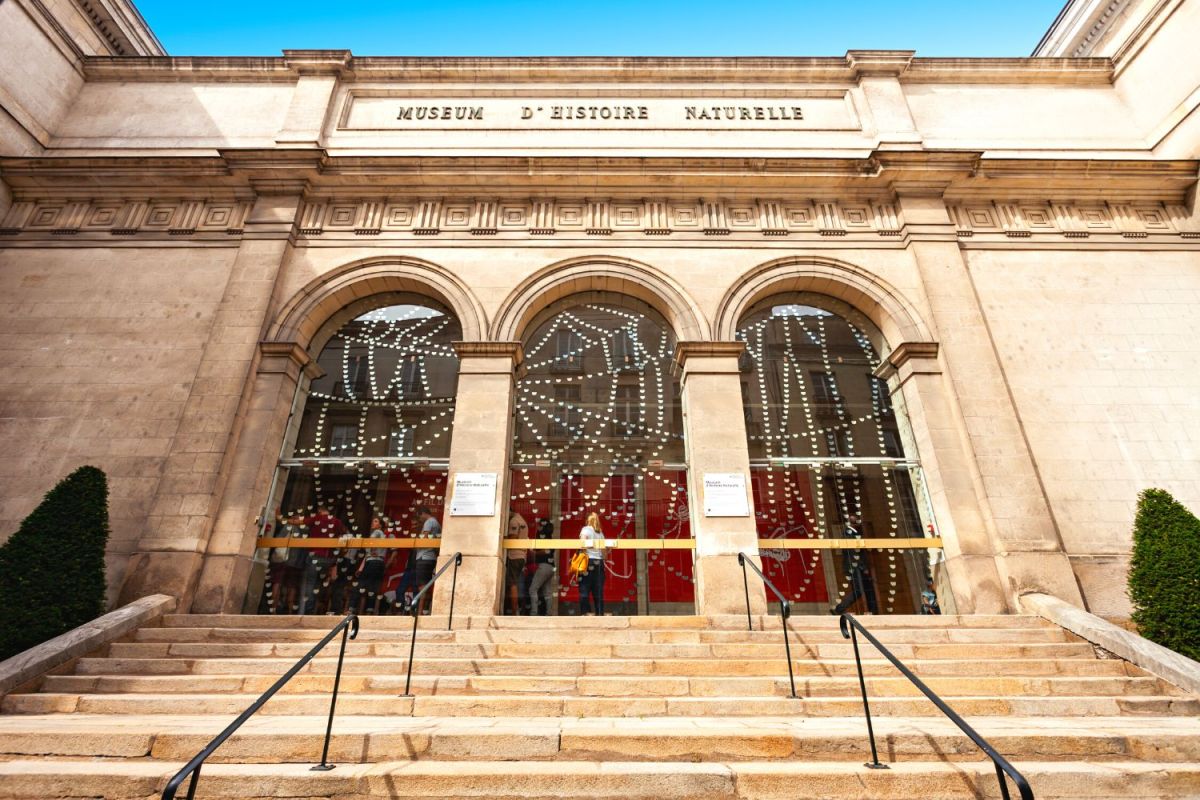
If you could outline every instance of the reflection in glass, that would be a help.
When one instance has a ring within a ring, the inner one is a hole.
[[[933,521],[916,461],[906,459],[902,433],[885,383],[873,374],[880,363],[875,343],[883,339],[862,315],[831,298],[808,293],[775,299],[752,310],[743,320],[736,337],[747,345],[740,367],[759,539],[905,539],[931,537]],[[792,549],[785,546],[763,549],[764,572],[805,612],[848,610],[875,613],[918,613],[923,592],[931,591],[940,550],[881,547]]]
[[[323,374],[312,381],[291,446],[280,464],[262,533],[267,537],[409,539],[421,536],[425,525],[417,511],[424,506],[440,521],[446,488],[445,462],[448,457],[458,375],[458,360],[451,343],[461,338],[461,326],[451,313],[427,298],[395,295],[392,304],[363,313],[342,325],[321,350],[316,362]],[[412,548],[273,547],[259,584],[252,584],[246,606],[264,613],[340,613],[351,608],[378,613],[401,604],[404,596],[397,597],[410,566]]]
[[[599,513],[607,539],[690,539],[679,386],[673,370],[675,339],[664,319],[649,307],[629,297],[596,293],[568,298],[547,310],[526,339],[524,373],[517,383],[510,506],[535,531],[543,531],[548,538],[577,540],[589,512]],[[693,606],[692,555],[689,549],[614,550],[610,552],[604,591],[608,614],[691,613]],[[574,549],[554,550],[557,573],[551,613],[578,613],[578,589],[568,581],[566,566]],[[525,570],[536,572],[536,556],[527,553]],[[528,608],[527,586],[518,585],[522,608]]]

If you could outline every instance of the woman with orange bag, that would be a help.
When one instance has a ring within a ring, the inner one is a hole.
[[[580,535],[581,546],[588,558],[587,571],[579,576],[580,610],[581,615],[591,615],[593,605],[597,616],[604,616],[604,603],[603,596],[605,577],[605,558],[608,547],[604,538],[598,513],[593,512],[588,514],[586,524],[582,529]]]

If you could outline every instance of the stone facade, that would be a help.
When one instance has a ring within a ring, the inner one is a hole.
[[[924,59],[905,51],[850,51],[844,58],[613,59],[361,58],[344,51],[286,51],[281,58],[168,58],[128,3],[83,4],[0,2],[0,366],[0,530],[11,531],[56,479],[87,462],[111,476],[113,532],[108,572],[114,601],[164,591],[192,611],[237,610],[246,587],[259,516],[296,395],[314,375],[312,361],[344,308],[395,292],[421,293],[452,309],[463,327],[458,406],[449,471],[507,471],[512,389],[522,338],[538,313],[562,297],[593,290],[628,295],[661,312],[678,338],[696,546],[697,610],[736,612],[736,551],[753,546],[753,531],[698,517],[697,474],[746,470],[745,431],[714,421],[742,419],[735,329],[753,304],[785,291],[825,294],[861,312],[884,336],[887,378],[913,454],[922,461],[959,611],[1014,611],[1020,591],[1041,590],[1107,615],[1126,612],[1123,584],[1136,494],[1157,485],[1200,508],[1200,387],[1190,350],[1200,331],[1200,214],[1197,209],[1200,0],[1070,4],[1031,59]],[[445,545],[464,552],[472,613],[493,611],[499,595],[502,514],[446,522]]]

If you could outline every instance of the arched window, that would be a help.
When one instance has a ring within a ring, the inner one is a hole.
[[[590,511],[602,517],[604,537],[624,542],[610,554],[604,590],[607,614],[692,613],[694,596],[679,384],[673,368],[675,336],[660,314],[642,302],[621,294],[589,293],[565,298],[543,311],[530,327],[524,342],[525,362],[516,387],[510,513],[521,516],[516,528],[576,542]],[[575,548],[554,551],[560,566],[550,613],[579,613],[577,589],[568,583],[566,565]],[[628,540],[638,540],[636,549],[623,549]],[[511,610],[506,590],[504,612]]]
[[[941,556],[920,540],[932,535],[932,519],[918,462],[905,450],[903,427],[893,408],[886,383],[874,374],[880,363],[881,335],[864,316],[832,297],[806,293],[772,297],[752,308],[741,322],[736,336],[747,345],[741,364],[743,404],[747,427],[759,540],[778,540],[778,546],[760,545],[766,574],[786,591],[801,610],[819,613],[838,608],[875,613],[916,613],[930,601],[934,576],[931,567]],[[809,548],[797,549],[799,539],[812,543]],[[848,541],[866,539],[860,548]]]
[[[373,527],[394,539],[418,538],[423,532],[418,510],[424,506],[436,520],[441,520],[458,377],[458,360],[451,343],[462,338],[460,323],[448,309],[423,296],[394,294],[341,325],[325,344],[316,361],[323,375],[311,381],[300,416],[293,425],[283,451],[264,522],[264,536],[292,539],[292,546],[270,549],[260,591],[252,584],[249,606],[268,613],[308,613],[357,607],[373,612],[393,599],[412,549],[378,548],[361,552],[305,545],[303,538],[370,537]],[[374,565],[364,577],[368,559],[383,558],[382,576]]]

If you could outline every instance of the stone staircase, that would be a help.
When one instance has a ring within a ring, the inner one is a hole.
[[[869,752],[852,650],[832,617],[793,617],[790,630],[798,699],[790,698],[779,619],[734,617],[458,618],[449,632],[444,617],[422,618],[410,698],[402,694],[412,619],[364,617],[359,638],[348,646],[329,758],[339,766],[329,773],[308,770],[319,758],[337,654],[335,641],[217,752],[204,768],[196,797],[421,798],[969,798],[1000,797],[991,762],[866,642],[862,651],[881,758],[890,770],[864,769]],[[1091,645],[1038,618],[1018,616],[863,617],[868,628],[1025,774],[1038,798],[1200,798],[1200,700],[1120,660],[1099,657]],[[296,661],[336,622],[335,618],[173,615],[43,680],[35,691],[10,694],[0,704],[0,798],[150,798],[159,796],[168,778]]]

